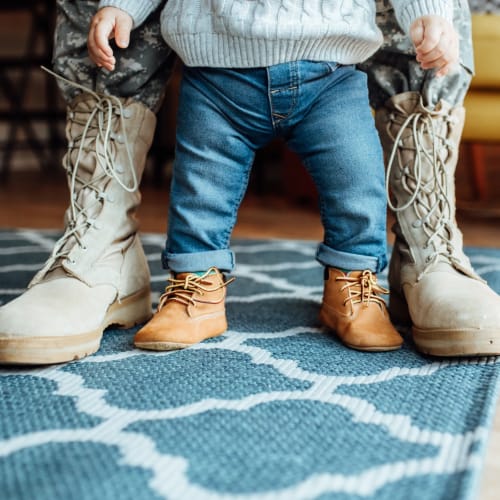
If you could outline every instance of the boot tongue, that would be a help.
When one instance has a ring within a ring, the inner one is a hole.
[[[69,126],[69,134],[71,138],[68,151],[63,161],[66,166],[71,199],[70,204],[65,216],[66,227],[70,229],[66,240],[61,248],[61,252],[68,252],[84,235],[100,215],[106,196],[106,189],[113,178],[128,188],[135,189],[133,177],[131,173],[134,167],[129,156],[129,169],[118,163],[125,160],[124,155],[118,155],[118,149],[127,149],[125,126],[121,119],[122,109],[115,108],[117,103],[82,99],[76,104]]]

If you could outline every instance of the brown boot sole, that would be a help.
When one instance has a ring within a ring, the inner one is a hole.
[[[151,317],[150,289],[146,288],[134,294],[115,302],[110,306],[100,327],[93,331],[75,335],[13,338],[0,336],[0,364],[43,365],[61,363],[80,359],[96,352],[99,348],[103,332],[108,326],[115,325],[120,328],[129,328],[146,321]]]
[[[402,344],[397,345],[393,346],[386,346],[382,347],[378,346],[370,347],[372,346],[360,346],[352,345],[342,341],[344,345],[352,349],[360,351],[373,352],[380,352],[393,351],[401,349],[402,345]]]
[[[500,330],[496,329],[480,330],[462,330],[458,331],[454,330],[423,330],[413,327],[412,331],[414,343],[419,351],[425,354],[444,357],[471,356],[477,357],[482,356],[500,355]]]
[[[172,341],[157,341],[159,340],[143,342],[134,341],[134,345],[139,348],[142,349],[158,351],[171,351],[183,349],[199,343],[206,339],[213,338],[217,337],[223,334],[226,330],[214,333],[204,337],[203,339],[189,343],[178,342]]]

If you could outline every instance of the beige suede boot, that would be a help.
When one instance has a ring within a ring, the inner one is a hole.
[[[389,310],[395,323],[411,323],[415,346],[423,353],[442,356],[475,356],[500,354],[500,299],[474,271],[463,251],[462,235],[456,224],[455,213],[454,173],[457,161],[459,143],[464,121],[464,108],[452,106],[441,100],[433,111],[424,106],[418,93],[410,92],[392,97],[376,114],[376,124],[386,152],[391,152],[387,160],[387,177],[390,194],[389,204],[398,218],[394,228],[396,239],[389,270],[390,296]]]
[[[169,279],[170,284],[161,297],[156,315],[135,335],[134,344],[139,348],[162,351],[180,349],[202,341],[209,338],[218,336],[225,332],[227,328],[225,309],[226,285],[235,279],[225,281],[223,275],[215,268],[211,268],[201,276],[193,273],[181,273]]]
[[[344,344],[351,348],[363,351],[387,351],[399,349],[404,341],[391,323],[385,302],[379,295],[389,292],[379,285],[375,275],[369,271],[353,271],[347,274],[337,269],[329,268],[325,270],[324,294],[320,312],[320,322],[332,329]]]
[[[32,281],[24,294],[0,308],[0,363],[51,364],[80,358],[96,351],[99,347],[103,331],[109,325],[129,327],[149,319],[151,311],[148,265],[137,232],[136,209],[140,202],[138,187],[154,132],[156,119],[154,113],[138,102],[84,92],[73,100],[68,107],[66,134],[68,141],[68,151],[63,160],[68,179],[70,203],[65,216],[66,229],[48,260]]]

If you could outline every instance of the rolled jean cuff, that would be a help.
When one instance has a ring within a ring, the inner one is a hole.
[[[234,253],[230,250],[217,250],[213,251],[175,254],[165,251],[162,254],[162,264],[164,269],[169,269],[175,273],[184,272],[192,272],[205,271],[211,267],[215,267],[221,271],[225,272],[229,272],[233,270],[235,263]]]
[[[387,265],[387,258],[385,254],[378,257],[348,253],[335,250],[322,243],[318,247],[316,258],[322,265],[329,267],[339,268],[351,271],[352,270],[370,270],[371,272],[378,273],[382,271]]]

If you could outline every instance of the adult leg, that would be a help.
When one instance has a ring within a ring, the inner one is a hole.
[[[380,1],[378,7],[378,20],[387,35],[382,50],[363,66],[369,77],[372,104],[376,111],[376,122],[386,155],[388,187],[397,221],[393,229],[396,236],[389,272],[391,315],[396,322],[413,324],[413,338],[418,349],[425,353],[442,356],[500,354],[500,299],[474,271],[463,251],[462,236],[456,224],[454,178],[459,143],[464,119],[463,98],[470,82],[473,67],[470,32],[470,13],[465,0],[456,0],[455,5],[455,23],[460,33],[461,65],[454,74],[441,78],[434,78],[432,72],[421,70],[414,59],[410,42],[398,29],[388,2]]]
[[[148,266],[137,233],[138,228],[135,213],[140,201],[139,185],[147,154],[153,138],[156,118],[154,114],[160,103],[172,63],[170,52],[161,39],[158,11],[147,21],[145,26],[133,32],[130,47],[124,51],[117,51],[118,64],[115,72],[109,73],[96,68],[87,57],[86,40],[87,27],[98,6],[98,1],[74,2],[59,0],[54,55],[54,71],[67,80],[58,80],[67,103],[67,128],[68,150],[63,160],[70,192],[70,205],[65,214],[66,231],[56,244],[49,259],[33,279],[25,293],[0,309],[0,362],[38,364],[62,362],[83,357],[98,349],[103,330],[112,323],[127,327],[148,319],[151,313]]]
[[[304,61],[299,63],[297,74],[302,75],[297,84],[296,122],[291,115],[287,125],[289,146],[298,153],[314,181],[319,193],[320,211],[325,231],[324,242],[319,246],[317,258],[325,267],[325,283],[320,318],[323,323],[334,330],[339,338],[349,347],[369,351],[393,350],[401,347],[402,339],[390,322],[385,303],[380,295],[384,290],[377,283],[375,274],[386,267],[386,207],[383,156],[369,105],[365,74],[351,66],[345,67]]]

